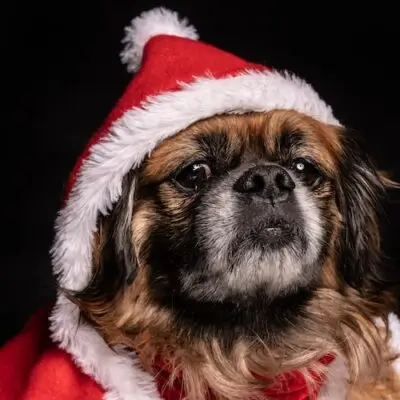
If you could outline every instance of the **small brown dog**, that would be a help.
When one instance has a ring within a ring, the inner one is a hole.
[[[372,165],[346,132],[293,111],[276,110],[269,113],[214,117],[197,123],[161,144],[138,171],[126,177],[119,202],[112,214],[101,219],[94,252],[94,278],[84,290],[72,297],[88,320],[96,326],[109,344],[126,344],[138,353],[143,364],[149,367],[159,355],[172,364],[172,370],[183,373],[186,392],[190,399],[202,400],[208,388],[222,399],[244,399],[263,383],[252,378],[252,373],[270,377],[288,370],[305,368],[328,353],[344,356],[347,362],[354,390],[362,399],[375,398],[374,391],[384,390],[388,395],[399,389],[392,380],[386,381],[389,370],[384,369],[389,356],[384,338],[375,327],[374,317],[386,318],[389,304],[383,294],[377,298],[376,285],[379,275],[379,234],[376,217],[376,199],[384,188],[383,182]],[[133,282],[126,286],[124,278],[128,272]]]
[[[93,144],[74,174],[69,198],[59,217],[53,254],[60,284],[60,296],[52,318],[53,338],[76,359],[78,364],[108,390],[115,399],[155,399],[159,396],[134,385],[134,379],[150,386],[155,364],[161,359],[172,386],[180,379],[182,393],[189,399],[245,400],[255,398],[301,399],[271,395],[278,378],[300,373],[310,393],[308,398],[331,399],[400,399],[400,384],[395,367],[395,353],[400,347],[396,317],[390,313],[393,301],[383,289],[380,243],[377,208],[387,186],[395,185],[378,172],[353,135],[336,121],[328,108],[309,87],[295,79],[252,65],[221,51],[220,70],[214,73],[218,50],[195,41],[195,29],[180,21],[187,38],[161,35],[148,41],[143,58],[148,64],[137,75],[129,93],[134,100],[123,99],[102,130],[100,142]],[[122,56],[137,71],[145,41],[141,35],[152,14],[177,29],[177,16],[161,9],[136,19],[126,36],[139,38]],[[212,53],[210,57],[198,56],[196,47],[191,54],[207,78],[175,87],[177,81],[199,76],[198,70],[189,73],[177,60],[194,43]],[[160,87],[145,105],[137,99],[146,92],[145,76],[157,81]],[[162,67],[149,56],[158,48],[175,56],[174,62]],[[144,370],[134,365],[126,350],[135,352]],[[173,66],[179,69],[182,79],[171,78]],[[324,380],[320,385],[315,373]],[[81,262],[91,268],[81,268]]]

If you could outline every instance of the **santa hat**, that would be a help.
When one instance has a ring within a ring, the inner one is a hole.
[[[230,113],[262,112],[274,109],[293,109],[326,123],[339,125],[330,108],[307,82],[287,73],[280,73],[270,68],[249,62],[198,40],[198,34],[195,28],[175,13],[163,8],[158,8],[141,14],[126,29],[125,48],[121,54],[122,62],[127,65],[128,71],[135,72],[134,77],[100,129],[96,132],[77,163],[70,177],[65,202],[56,220],[56,234],[52,252],[54,273],[61,288],[76,291],[82,290],[90,282],[93,238],[99,215],[108,213],[120,196],[122,179],[130,170],[138,168],[159,143],[197,121],[217,114]],[[133,356],[110,349],[94,328],[80,321],[78,307],[67,300],[60,290],[51,318],[52,338],[61,348],[70,353],[77,364],[108,391],[108,399],[158,399],[159,395],[151,376],[142,371]]]

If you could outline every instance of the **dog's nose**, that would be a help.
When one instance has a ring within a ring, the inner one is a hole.
[[[271,201],[272,204],[279,202],[286,201],[295,187],[295,183],[287,171],[282,167],[275,165],[267,165],[253,167],[245,171],[235,183],[234,188],[237,192],[255,195],[259,196]]]

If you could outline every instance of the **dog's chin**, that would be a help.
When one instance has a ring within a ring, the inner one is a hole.
[[[182,289],[186,296],[194,300],[212,302],[224,302],[228,301],[241,302],[247,302],[253,297],[263,297],[267,302],[271,302],[278,298],[293,295],[307,287],[312,281],[316,271],[315,261],[309,258],[307,252],[307,240],[301,228],[295,223],[280,219],[278,220],[265,219],[240,230],[231,242],[229,250],[224,257],[219,257],[214,264],[211,257],[207,261],[199,260],[197,266],[191,272],[181,276]]]
[[[182,280],[181,293],[170,302],[173,306],[173,314],[195,335],[199,332],[216,332],[223,337],[234,339],[244,334],[248,335],[249,331],[262,336],[266,331],[270,332],[271,340],[278,337],[292,324],[296,324],[301,315],[300,311],[313,296],[314,284],[318,263],[310,265],[304,263],[304,257],[299,257],[301,240],[293,227],[282,226],[266,232],[254,239],[243,240],[235,256],[235,263],[223,272],[188,274]]]

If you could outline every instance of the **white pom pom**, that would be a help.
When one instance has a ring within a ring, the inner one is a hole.
[[[128,72],[135,72],[139,69],[141,62],[143,53],[143,49],[146,43],[153,37],[158,35],[165,34],[197,40],[199,37],[195,27],[189,24],[186,18],[180,19],[177,13],[162,7],[159,7],[143,13],[131,21],[131,25],[125,28],[125,36],[122,41],[125,45],[124,50],[120,53],[122,63],[126,64]]]

